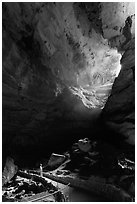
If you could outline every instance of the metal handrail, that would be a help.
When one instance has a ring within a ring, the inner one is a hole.
[[[41,197],[30,200],[27,202],[33,202],[46,198],[58,193],[59,192],[65,189],[70,186],[70,183],[69,183],[65,185],[64,183],[65,187],[63,188],[58,188],[60,189],[50,194],[43,196],[41,196]],[[38,173],[38,175],[41,171],[37,169],[38,170],[26,170],[29,172],[34,171]],[[26,201],[28,200],[26,199],[25,199]],[[46,172],[41,172],[44,173]]]
[[[48,195],[43,196],[38,198],[36,198],[30,201],[32,202],[40,200],[44,198],[46,198],[58,193],[59,192],[61,191],[59,190],[63,190],[67,188],[70,184],[71,183],[68,184],[63,188]]]

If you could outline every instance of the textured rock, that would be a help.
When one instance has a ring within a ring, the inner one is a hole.
[[[61,155],[53,153],[52,154],[49,160],[47,166],[48,164],[48,166],[53,168],[58,166],[62,164],[65,159],[65,156],[63,155]]]
[[[14,160],[13,159],[8,157],[6,161],[4,169],[2,175],[2,185],[3,185],[10,181],[13,176],[17,173],[18,167],[14,164]]]
[[[103,33],[104,37],[108,39],[113,39],[111,38],[117,37],[122,35],[122,31],[126,23],[125,22],[126,19],[130,16],[133,21],[131,31],[133,37],[135,34],[135,5],[133,2],[132,4],[128,2],[107,2],[103,3],[102,4],[102,8],[101,13],[102,23]]]
[[[3,56],[3,76],[2,80],[3,84],[3,145],[6,152],[7,147],[17,148],[24,147],[25,151],[31,147],[44,146],[48,147],[49,142],[52,144],[54,138],[55,143],[60,140],[64,141],[69,138],[67,135],[65,140],[64,135],[71,129],[78,129],[82,128],[87,129],[92,126],[92,116],[96,119],[97,117],[92,108],[104,106],[110,92],[113,83],[120,70],[120,64],[121,54],[117,52],[116,46],[120,51],[122,46],[126,47],[127,40],[131,39],[131,34],[134,35],[134,3],[74,3],[70,2],[68,3],[3,3]],[[129,67],[133,57],[132,49],[127,49],[122,58],[123,70],[125,66]],[[131,78],[125,77],[127,72],[131,77],[130,68],[126,73],[122,74],[119,83],[126,87],[127,83]],[[125,59],[129,52],[130,56],[129,60],[123,60],[125,54]],[[132,24],[126,20],[129,15],[132,20]],[[124,6],[124,16],[121,12],[122,6]],[[110,19],[110,14],[113,9],[113,14]],[[119,38],[122,38],[122,42],[119,42]],[[109,44],[113,47],[112,49]]]
[[[122,68],[118,77],[115,81],[112,90],[111,94],[106,104],[102,114],[103,118],[103,122],[110,128],[117,133],[121,134],[128,143],[133,144],[135,143],[135,43],[133,38],[131,41],[129,41],[125,48],[125,51],[122,57],[121,62]]]
[[[87,138],[83,139],[80,139],[78,142],[78,146],[81,151],[85,152],[89,152],[91,148],[90,140]]]

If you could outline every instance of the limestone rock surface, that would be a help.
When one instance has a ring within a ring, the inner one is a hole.
[[[94,127],[94,122],[101,112],[100,107],[104,106],[110,92],[111,95],[104,109],[104,120],[115,124],[115,120],[120,122],[122,134],[130,135],[133,130],[134,111],[132,108],[134,104],[134,68],[133,42],[128,44],[128,41],[132,42],[134,37],[134,3],[98,3],[94,2],[90,3],[76,3],[70,2],[66,3],[60,2],[54,3],[40,2],[35,3],[29,2],[25,3],[21,2],[7,3],[3,2],[3,29],[2,42],[3,53],[2,86],[3,96],[2,100],[3,118],[3,150],[11,152],[17,148],[19,152],[23,147],[27,156],[26,151],[32,148],[36,151],[39,148],[48,149],[54,140],[55,145],[57,148],[56,142],[61,145],[70,139],[70,134],[75,138],[77,133],[67,131],[74,129],[78,131],[78,138],[80,133],[85,134],[86,129]],[[115,79],[120,70],[120,58],[122,66],[120,74],[116,80]],[[92,108],[99,107],[96,111]],[[121,53],[124,53],[121,60]],[[112,93],[111,90],[113,84]]]
[[[11,177],[15,177],[13,176],[17,173],[18,167],[14,164],[14,160],[12,158],[8,157],[6,161],[4,169],[2,175],[2,185],[6,184],[8,182],[13,178]]]
[[[113,129],[113,131],[122,135],[126,141],[127,142],[133,145],[135,144],[135,43],[133,38],[131,41],[129,41],[125,48],[124,54],[123,55],[121,61],[122,68],[119,75],[115,80],[114,85],[113,85],[111,94],[109,97],[102,114],[103,118],[102,118],[104,123],[109,127]]]

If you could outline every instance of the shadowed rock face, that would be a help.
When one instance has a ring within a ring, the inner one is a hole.
[[[114,132],[119,133],[125,138],[126,142],[127,142],[133,145],[135,142],[135,43],[133,38],[131,41],[129,41],[125,48],[125,51],[123,55],[121,60],[122,68],[118,77],[115,81],[115,82],[112,89],[111,95],[110,95],[102,114],[102,118],[103,120],[109,128],[113,129]]]
[[[134,134],[130,127],[133,123],[134,103],[134,67],[133,41],[134,35],[134,3],[71,3],[3,3],[3,69],[3,141],[3,149],[20,149],[20,147],[25,149],[41,147],[46,148],[56,142],[61,143],[80,137],[84,134],[89,134],[89,129],[94,136],[94,130],[95,122],[99,115],[110,93],[111,87],[114,81],[112,92],[103,112],[104,122],[113,124],[118,123],[122,124],[118,130],[128,138],[131,133],[134,138]],[[116,80],[117,72],[117,66],[119,74],[119,62],[121,58],[122,70]],[[122,58],[117,49],[123,54]],[[127,124],[129,128],[127,133]],[[113,15],[109,14],[113,11]]]

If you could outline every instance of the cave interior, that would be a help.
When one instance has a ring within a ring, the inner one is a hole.
[[[37,162],[42,162],[50,156],[52,152],[61,153],[65,152],[73,143],[82,138],[86,138],[99,141],[102,147],[104,143],[109,143],[110,147],[105,149],[108,154],[115,150],[123,151],[127,154],[134,152],[135,142],[135,52],[135,6],[133,2],[47,2],[2,2],[2,95],[2,160],[3,166],[8,155],[13,158],[19,167],[28,167],[35,166]]]

